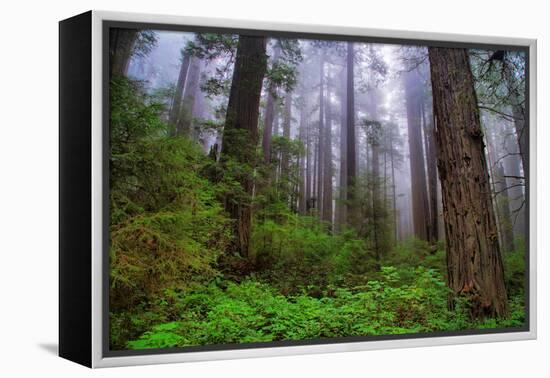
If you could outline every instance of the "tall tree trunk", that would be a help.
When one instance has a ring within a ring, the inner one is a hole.
[[[180,113],[181,106],[185,85],[190,63],[191,58],[189,54],[182,49],[182,61],[177,82],[171,107],[170,109],[168,123],[172,128],[174,135],[176,132],[176,127]]]
[[[300,141],[302,142],[305,148],[304,154],[300,156],[299,163],[300,161],[299,167],[300,171],[298,207],[298,210],[301,215],[305,215],[307,210],[307,189],[308,173],[307,169],[308,159],[308,152],[307,123],[307,101],[300,110],[300,116],[298,136]]]
[[[429,47],[429,55],[435,119],[435,135],[436,139],[439,177],[441,181],[447,249],[447,264],[448,284],[455,296],[465,297],[468,301],[471,317],[476,318],[487,316],[505,316],[507,312],[507,296],[504,281],[503,267],[494,212],[491,199],[491,192],[478,106],[468,55],[466,49]],[[454,301],[451,297],[450,306],[454,307]]]
[[[526,172],[528,168],[528,149],[527,145],[528,141],[527,136],[527,131],[525,128],[525,105],[521,100],[520,91],[525,89],[518,86],[514,77],[513,67],[503,62],[504,65],[503,70],[508,90],[508,95],[512,110],[518,145],[523,167],[523,171]]]
[[[506,184],[508,188],[510,211],[512,218],[513,230],[515,236],[526,236],[526,224],[525,197],[523,192],[524,184],[524,180],[520,177],[524,177],[521,172],[521,160],[515,132],[510,127],[506,127],[505,156],[503,159],[506,179]]]
[[[109,34],[109,77],[112,79],[113,75],[126,76],[128,71],[130,60],[133,54],[135,44],[138,37],[138,30],[133,29],[111,28]]]
[[[309,211],[312,206],[312,198],[313,194],[312,187],[313,178],[312,165],[312,160],[314,160],[314,156],[312,157],[314,154],[314,151],[312,151],[312,144],[311,131],[309,123],[306,126],[306,198],[305,196],[306,202],[306,212],[309,213]],[[307,120],[307,114],[306,117]]]
[[[370,132],[365,128],[365,143],[370,145],[372,154],[371,199],[371,209],[372,217],[371,222],[372,238],[374,245],[375,256],[377,263],[380,263],[383,252],[382,239],[381,224],[384,220],[382,219],[382,208],[384,201],[381,196],[380,160],[380,144],[381,130],[375,127]],[[378,111],[379,99],[378,92],[372,91],[369,97],[368,110],[371,121],[375,121],[379,122],[379,116]]]
[[[495,198],[499,215],[500,222],[500,228],[502,236],[502,246],[504,252],[510,252],[514,250],[514,241],[512,223],[512,218],[509,205],[509,195],[503,165],[500,161],[495,168],[495,180],[496,198]]]
[[[357,220],[355,214],[354,191],[356,176],[356,146],[355,123],[354,72],[354,47],[353,42],[347,42],[347,105],[346,112],[347,116],[346,151],[346,162],[347,166],[346,173],[347,209],[348,223],[355,224]]]
[[[396,191],[395,170],[394,157],[393,134],[394,133],[390,132],[390,138],[389,142],[390,152],[390,165],[391,169],[392,187],[392,203],[393,217],[394,239],[394,246],[396,246],[399,238],[398,237],[399,234],[398,231],[397,204],[396,203]]]
[[[261,89],[267,66],[266,49],[266,37],[261,37],[241,35],[239,39],[226,117],[222,147],[221,159],[226,161],[230,159],[235,160],[246,168],[237,177],[244,195],[229,195],[225,200],[225,208],[233,221],[233,249],[244,257],[249,257],[249,243],[252,219],[252,199],[254,184],[253,176],[256,165],[256,147],[258,143],[258,123]]]
[[[430,242],[435,243],[439,239],[438,230],[438,211],[437,188],[437,160],[434,146],[433,123],[433,117],[427,114],[425,101],[422,102],[422,119],[426,161],[428,185],[429,218],[428,237]]]
[[[317,186],[318,194],[317,192],[318,214],[319,218],[323,220],[324,202],[323,198],[324,194],[324,157],[326,152],[324,124],[324,118],[325,114],[324,110],[325,102],[324,98],[325,76],[324,70],[325,62],[325,57],[323,52],[319,59],[320,78],[319,91],[319,120],[318,137],[319,141],[318,146],[318,165],[317,163],[318,173],[317,179],[318,181]]]
[[[317,138],[317,142],[313,142],[313,163],[312,186],[312,193],[310,210],[318,209],[318,167],[319,157],[318,159],[319,151],[319,144]]]
[[[346,159],[347,137],[347,122],[346,113],[347,107],[346,98],[347,84],[346,80],[347,76],[346,72],[347,72],[345,67],[342,71],[340,94],[340,157],[339,180],[339,184],[338,199],[336,207],[336,220],[335,222],[338,229],[346,222],[346,192],[347,168]]]
[[[421,83],[417,72],[411,71],[406,74],[405,81],[406,111],[407,115],[408,135],[410,158],[411,190],[412,194],[412,208],[414,233],[417,238],[428,241],[429,213],[427,193],[426,174],[424,163],[424,155],[422,139],[421,118]]]
[[[328,82],[326,88],[327,92],[325,98],[324,147],[324,154],[323,193],[323,221],[327,222],[330,228],[332,228],[333,211],[332,206],[333,195],[332,186],[333,171],[332,162],[332,118],[329,88]]]
[[[176,127],[176,133],[179,135],[196,136],[192,129],[193,125],[193,111],[196,95],[199,90],[199,85],[201,65],[200,59],[196,57],[192,57],[191,60],[186,85],[183,96],[183,99]]]
[[[269,164],[271,160],[271,139],[273,131],[273,125],[274,117],[275,109],[274,111],[275,103],[274,94],[275,88],[270,84],[267,89],[266,100],[266,104],[264,120],[264,126],[262,142],[262,146],[264,161],[264,163]],[[277,44],[274,48],[274,51],[272,59],[272,64],[276,64],[280,57],[280,48]]]
[[[288,92],[285,97],[285,103],[283,119],[283,137],[290,143],[290,134],[292,114],[292,93]],[[282,156],[282,165],[285,176],[288,173],[290,161],[289,151],[284,149]]]

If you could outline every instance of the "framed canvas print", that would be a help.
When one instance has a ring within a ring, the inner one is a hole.
[[[97,367],[527,339],[536,338],[536,191],[536,40],[456,35],[91,11],[60,22],[60,356],[87,366]]]

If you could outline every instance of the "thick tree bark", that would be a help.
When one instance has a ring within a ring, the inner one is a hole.
[[[192,57],[191,60],[188,75],[186,81],[187,81],[183,96],[183,99],[178,120],[176,124],[176,131],[177,135],[196,136],[192,129],[193,117],[194,116],[193,111],[196,95],[199,90],[199,85],[201,66],[200,58]]]
[[[182,58],[182,62],[180,68],[178,79],[175,89],[173,100],[169,115],[168,123],[172,127],[173,133],[176,133],[176,126],[180,113],[181,106],[185,85],[190,63],[191,58],[189,54],[183,51]]]
[[[110,79],[113,75],[126,76],[127,74],[130,61],[133,54],[134,47],[138,37],[138,30],[133,29],[111,28],[109,37],[110,41],[109,48],[109,69]]]
[[[256,147],[258,143],[258,126],[259,108],[262,84],[266,72],[267,62],[265,37],[247,36],[241,35],[239,39],[226,117],[222,146],[221,159],[226,161],[231,159],[248,168],[242,173],[238,173],[237,178],[242,187],[243,195],[229,194],[225,200],[225,208],[233,221],[233,249],[244,257],[249,257],[249,243],[252,219],[252,206],[251,202],[254,188],[253,172],[256,165]]]
[[[412,206],[414,233],[417,238],[428,241],[429,239],[428,231],[429,223],[429,212],[427,192],[426,175],[424,160],[424,152],[422,140],[421,117],[421,85],[418,75],[415,71],[407,72],[405,79],[405,86],[406,106],[410,160],[411,187],[412,197]]]
[[[498,239],[497,228],[491,198],[491,192],[478,106],[467,51],[463,49],[440,48],[430,47],[429,53],[435,120],[435,136],[436,140],[439,176],[441,181],[447,250],[447,265],[448,283],[454,295],[450,302],[451,309],[454,304],[454,296],[466,297],[470,308],[470,313],[473,318],[488,316],[505,316],[507,312],[507,296],[505,287],[502,260]]]
[[[347,127],[346,140],[347,144],[346,153],[346,162],[347,166],[346,173],[347,207],[347,212],[348,222],[352,224],[356,222],[354,198],[354,190],[356,178],[356,146],[355,123],[354,73],[354,47],[353,42],[347,42],[347,106],[346,110],[347,118]]]

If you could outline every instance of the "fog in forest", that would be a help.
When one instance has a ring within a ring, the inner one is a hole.
[[[388,44],[350,41],[279,38],[275,36],[111,29],[109,54],[110,100],[110,346],[116,349],[129,349],[436,332],[524,326],[525,310],[528,142],[525,51]]]
[[[357,176],[365,178],[373,176],[372,160],[378,161],[377,176],[383,188],[383,197],[395,212],[396,226],[394,231],[398,241],[414,235],[410,145],[416,145],[423,155],[422,167],[418,167],[426,195],[436,196],[437,234],[444,238],[440,190],[430,193],[428,173],[431,165],[435,165],[434,154],[428,157],[429,139],[426,135],[433,129],[433,115],[427,49],[423,47],[370,43],[354,43],[355,55],[355,119]],[[307,161],[319,160],[319,112],[320,54],[324,60],[324,80],[328,83],[324,90],[325,106],[330,108],[331,120],[323,127],[330,128],[332,181],[331,222],[337,222],[341,183],[340,179],[345,156],[342,152],[342,133],[346,130],[342,126],[342,86],[345,81],[346,61],[346,42],[332,41],[294,40],[303,60],[295,62],[296,81],[289,97],[284,87],[277,88],[273,124],[273,135],[283,135],[285,111],[290,111],[290,139],[300,139],[300,128],[305,127]],[[524,182],[512,107],[489,102],[480,111],[486,137],[487,153],[496,204],[500,193],[510,210],[502,211],[501,234],[512,228],[514,236],[524,236]],[[134,56],[129,64],[128,75],[145,83],[149,93],[164,93],[167,107],[172,107],[170,96],[175,89],[182,63],[182,51],[196,36],[192,33],[155,31],[156,44],[146,56]],[[207,83],[213,76],[228,85],[234,62],[232,54],[221,54],[214,59],[197,59],[199,83],[194,89],[193,116],[197,121],[194,127],[199,128],[202,121],[222,122],[217,112],[227,106],[227,96],[209,93]],[[199,130],[196,135],[207,154],[216,142],[221,149],[221,130]],[[485,70],[491,51],[474,51],[471,64],[478,64],[480,72]],[[279,51],[278,40],[271,39],[266,48],[272,66]],[[269,89],[264,86],[262,93],[263,100],[259,126],[265,128],[265,104]],[[420,129],[417,135],[409,136],[407,122],[418,122]],[[309,199],[313,198],[319,209],[316,187],[320,184],[312,182]],[[412,102],[418,101],[419,111],[407,110],[408,92]],[[525,66],[520,52],[513,59],[519,71]],[[320,173],[309,172],[310,180],[316,179]],[[365,125],[369,121],[379,122],[381,126]],[[290,110],[286,104],[289,98],[292,104]],[[373,159],[373,141],[377,150]],[[498,92],[498,87],[485,89]],[[304,120],[300,117],[303,112],[307,113]],[[328,146],[324,143],[323,149],[328,152]]]

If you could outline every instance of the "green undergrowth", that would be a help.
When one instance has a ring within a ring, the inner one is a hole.
[[[523,304],[518,296],[510,300],[511,316],[504,320],[490,319],[483,321],[471,321],[459,303],[456,310],[452,312],[447,309],[447,289],[440,273],[435,270],[421,267],[413,269],[415,278],[411,284],[400,284],[403,271],[393,267],[382,267],[379,280],[368,281],[365,285],[351,288],[332,288],[318,299],[305,294],[285,296],[268,284],[249,280],[238,284],[222,281],[192,290],[167,291],[163,299],[156,304],[156,312],[164,321],[150,322],[151,326],[137,338],[127,342],[126,347],[132,349],[177,347],[204,345],[316,339],[355,336],[368,336],[522,326],[523,322]]]

